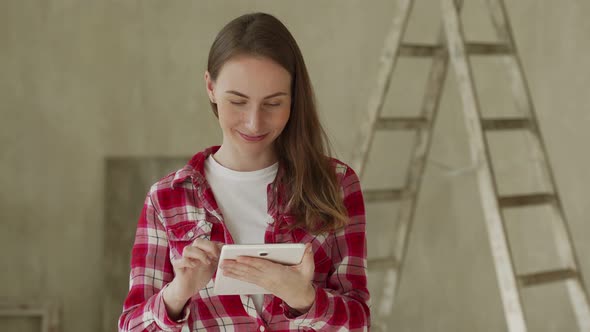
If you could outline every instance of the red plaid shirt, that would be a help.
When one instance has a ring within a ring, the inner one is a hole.
[[[147,196],[139,220],[131,260],[130,287],[119,322],[119,331],[180,331],[188,325],[190,331],[276,331],[341,330],[363,331],[368,329],[370,324],[369,297],[366,274],[366,263],[365,211],[359,180],[353,170],[340,161],[333,159],[350,220],[345,229],[327,234],[313,235],[300,228],[289,231],[280,225],[292,223],[295,219],[286,210],[285,189],[275,181],[267,186],[268,202],[268,214],[274,219],[265,230],[265,243],[311,243],[314,251],[315,270],[313,282],[316,290],[315,302],[307,313],[301,314],[293,312],[281,299],[269,294],[264,296],[263,310],[259,315],[250,297],[242,295],[218,296],[213,293],[214,278],[186,303],[183,320],[173,322],[168,315],[163,300],[162,291],[175,276],[169,258],[180,257],[184,247],[199,238],[231,244],[233,239],[223,221],[223,217],[204,175],[204,160],[220,147],[211,147],[195,155],[185,167],[165,177],[152,186]],[[279,167],[277,179],[284,171]]]

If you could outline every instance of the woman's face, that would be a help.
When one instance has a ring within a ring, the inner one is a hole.
[[[291,102],[291,76],[289,72],[278,64],[267,58],[243,55],[234,57],[226,62],[221,69],[215,82],[212,81],[208,71],[205,75],[208,93],[211,100],[217,104],[218,116],[223,135],[223,145],[232,150],[243,154],[260,156],[262,154],[273,154],[273,143],[283,130],[290,116]]]

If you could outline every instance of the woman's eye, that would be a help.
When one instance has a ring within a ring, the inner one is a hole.
[[[277,107],[281,105],[281,103],[267,103],[264,105],[271,107]]]
[[[240,101],[241,102],[235,101],[230,101],[231,104],[236,105],[242,105],[246,104],[246,102]]]

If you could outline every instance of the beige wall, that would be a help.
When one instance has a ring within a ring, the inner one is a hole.
[[[107,156],[184,156],[221,141],[205,96],[202,79],[208,49],[216,33],[227,20],[245,12],[260,10],[278,15],[292,31],[302,48],[316,89],[323,119],[339,157],[349,162],[357,128],[375,80],[378,55],[395,6],[388,1],[175,1],[0,0],[0,184],[1,256],[0,296],[51,297],[63,302],[63,331],[99,331],[101,322],[104,161]],[[397,304],[389,322],[396,331],[502,331],[505,325],[473,173],[468,171],[456,174],[440,165],[462,168],[469,165],[468,145],[453,75],[449,77],[434,138],[430,163],[427,170]],[[588,257],[590,174],[590,157],[586,152],[589,133],[590,38],[590,3],[583,0],[562,2],[529,0],[512,0],[507,3],[539,117],[586,279],[590,278]],[[532,304],[531,331],[562,331],[575,329],[560,287],[549,286],[537,293],[526,292],[526,303]],[[517,258],[530,269],[551,263],[551,239],[536,235],[524,224],[542,230],[544,211],[532,216],[516,216],[514,241],[530,244],[532,249],[522,249]],[[499,167],[505,188],[535,187],[541,183],[508,156],[520,156],[527,147],[500,140],[497,146],[501,160]],[[482,91],[489,111],[510,109],[504,82],[493,64],[481,63]],[[409,99],[421,86],[418,63],[407,61],[402,72],[394,107],[404,110],[418,103]],[[408,29],[413,40],[429,40],[437,28],[438,1],[420,0],[416,8],[426,20]],[[368,219],[370,256],[384,253],[390,243],[376,232],[386,227],[388,210],[371,208]],[[476,31],[471,37],[489,39],[493,34],[470,0],[466,23]],[[394,170],[402,166],[402,153],[383,154]],[[377,300],[380,292],[380,275],[371,273],[371,287]],[[376,185],[376,178],[367,173],[364,187]],[[387,180],[399,181],[401,171]],[[395,138],[400,148],[405,138]]]

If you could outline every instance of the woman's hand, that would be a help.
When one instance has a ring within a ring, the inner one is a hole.
[[[221,266],[224,275],[233,278],[255,284],[264,288],[283,300],[290,307],[300,312],[306,312],[312,305],[315,299],[315,290],[312,283],[315,267],[312,248],[310,244],[307,244],[301,264],[291,266],[287,266],[269,261],[264,259],[252,257],[240,257],[235,260],[224,260]]]
[[[175,276],[169,286],[164,293],[164,300],[167,309],[170,316],[177,318],[187,301],[195,294],[208,284],[216,270],[222,244],[218,242],[213,242],[203,239],[195,239],[191,245],[186,246],[183,250],[182,257],[171,260]]]

